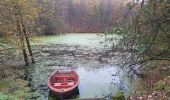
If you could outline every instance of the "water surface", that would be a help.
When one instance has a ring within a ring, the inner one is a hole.
[[[34,48],[34,53],[36,60],[37,63],[33,66],[32,76],[33,76],[32,82],[33,86],[35,89],[36,95],[38,95],[38,100],[47,100],[48,98],[49,89],[47,87],[47,81],[49,76],[54,70],[67,69],[71,69],[76,70],[80,78],[79,90],[80,94],[78,97],[83,99],[86,98],[107,98],[111,95],[115,95],[117,92],[122,91],[127,95],[131,90],[134,86],[127,80],[129,80],[124,72],[115,62],[117,62],[115,58],[115,54],[112,52],[107,52],[105,51],[111,49],[111,47],[109,46],[105,46],[108,44],[103,43],[104,39],[105,38],[95,34],[67,34],[69,35],[59,36],[48,36],[38,37],[38,41],[40,42],[32,43],[32,44]],[[117,42],[117,40],[114,41]]]

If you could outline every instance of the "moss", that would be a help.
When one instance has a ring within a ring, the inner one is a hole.
[[[0,100],[20,100],[16,97],[18,96],[8,95],[0,94]]]
[[[16,90],[18,91],[14,91],[16,92],[12,94],[10,93],[0,94],[0,100],[29,100],[30,94],[29,94],[26,92],[22,90]]]
[[[125,97],[123,92],[121,92],[117,93],[115,96],[114,95],[112,99],[115,100],[125,100]]]
[[[12,82],[11,83],[10,79],[6,79],[8,80],[1,80],[0,83],[0,89],[1,93],[0,96],[0,100],[30,100],[25,98],[29,97],[30,94],[27,92],[31,89],[28,87],[26,87],[27,83],[27,81],[19,79],[14,80],[14,78]]]
[[[24,86],[22,87],[27,86],[28,82],[24,80],[19,79],[15,80],[15,81],[14,85],[19,86]]]
[[[10,87],[11,85],[9,82],[1,80],[0,83],[0,89],[1,91],[6,88]]]

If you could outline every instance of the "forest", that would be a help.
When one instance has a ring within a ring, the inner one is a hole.
[[[40,2],[41,6],[43,9],[38,19],[39,19],[38,22],[40,26],[45,26],[40,33],[52,34],[63,33],[79,33],[98,32],[111,31],[112,26],[114,26],[118,24],[123,18],[123,15],[125,11],[125,4],[123,1],[115,0],[55,0],[51,0],[51,1],[46,4],[45,4],[42,2]],[[45,15],[50,15],[48,16],[43,16]]]
[[[123,15],[125,15],[125,5],[124,1],[114,0],[49,0],[48,2],[41,0],[37,0],[37,2],[33,4],[29,5],[32,9],[28,10],[28,11],[33,10],[35,14],[39,14],[40,15],[36,15],[35,26],[34,28],[35,34],[41,34],[50,35],[64,33],[75,33],[75,32],[79,33],[98,32],[111,31],[112,26],[116,26],[123,18]],[[12,15],[7,15],[10,16],[14,16]]]
[[[50,100],[77,99],[112,100],[168,100],[170,97],[170,0],[0,0],[0,100]],[[69,91],[71,94],[64,92],[55,92],[59,89],[68,90],[72,87],[69,82],[74,82],[75,88]],[[65,72],[67,77],[70,72],[70,77],[75,74],[74,78],[61,80]]]

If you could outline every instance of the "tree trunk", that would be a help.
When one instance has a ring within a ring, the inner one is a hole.
[[[25,26],[23,22],[23,19],[21,17],[21,22],[23,30],[24,36],[26,40],[27,45],[31,59],[32,63],[35,63],[32,51],[30,43],[26,30]]]
[[[19,20],[17,18],[17,29],[19,33],[20,40],[23,54],[24,60],[27,67],[29,65],[28,58],[26,51],[24,39],[23,35],[21,31]]]
[[[20,9],[18,5],[16,3],[16,8],[18,11],[16,15],[18,15],[18,20],[20,31],[21,33],[22,32],[23,32],[22,37],[23,35],[23,38],[25,38],[28,49],[32,62],[33,64],[35,62],[33,56],[32,51],[29,40],[26,30],[25,26],[23,22],[23,17],[22,17]],[[22,26],[22,30],[23,31],[21,31],[21,28]],[[28,56],[27,59],[28,61]],[[21,24],[21,25],[20,26],[20,24]],[[23,43],[24,43],[24,42],[23,41]],[[25,44],[24,45],[25,47]],[[26,53],[26,50],[25,51]],[[23,39],[23,40],[24,40],[24,39]]]

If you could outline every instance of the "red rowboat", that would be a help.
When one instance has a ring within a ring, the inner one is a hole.
[[[60,96],[62,96],[62,98],[66,98],[70,95],[77,89],[78,89],[79,82],[79,78],[76,72],[75,71],[71,71],[65,72],[55,71],[50,77],[48,81],[48,86],[52,92]]]

